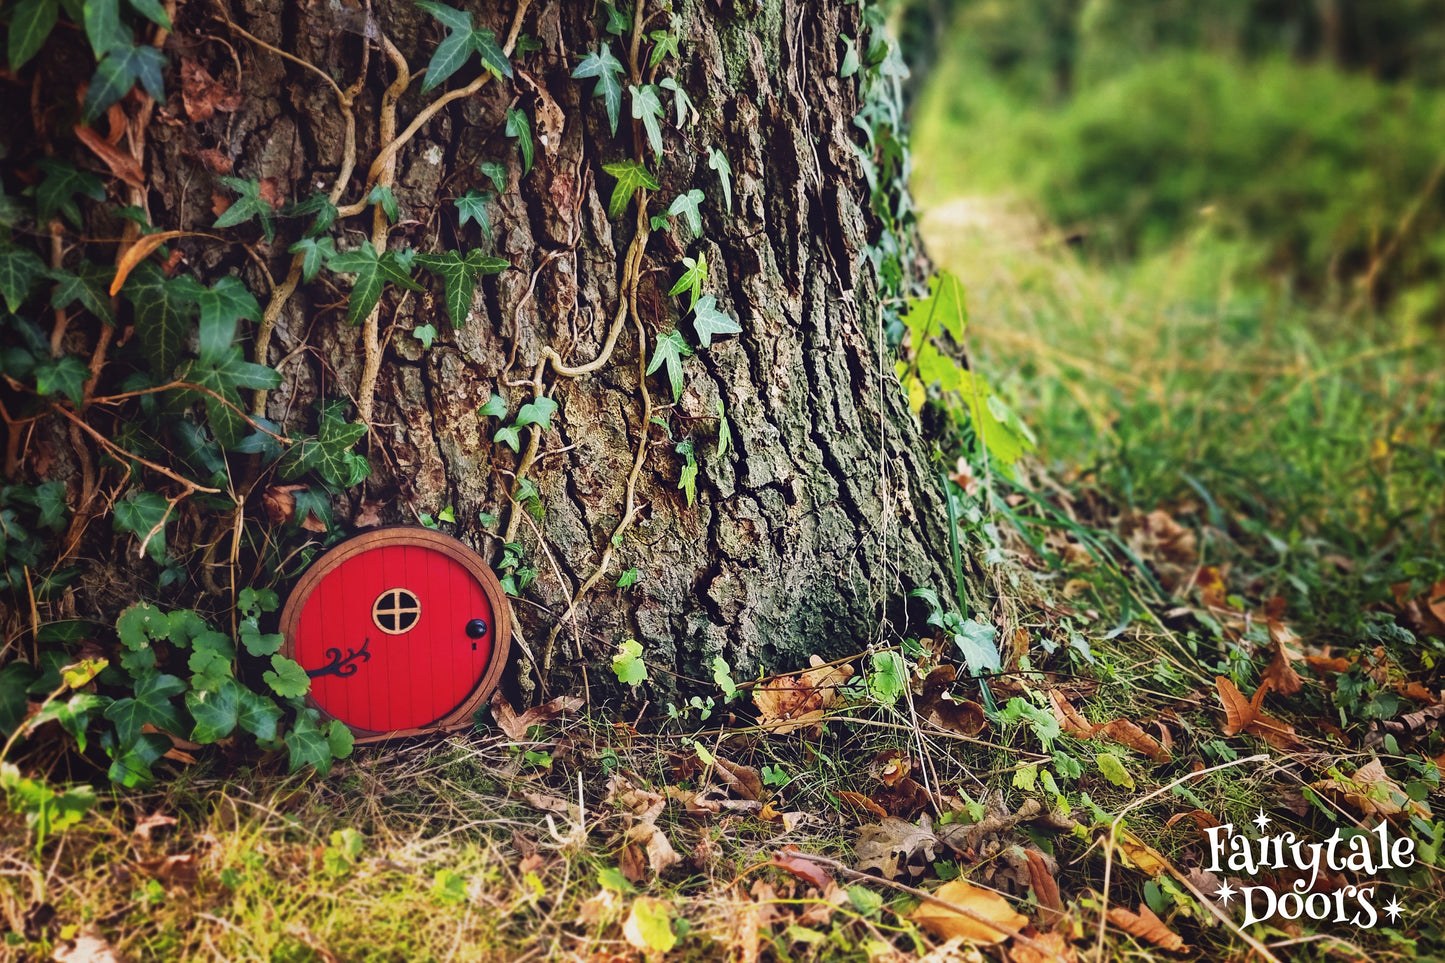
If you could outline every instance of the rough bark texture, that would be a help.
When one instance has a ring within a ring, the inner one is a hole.
[[[951,585],[942,497],[882,342],[876,279],[860,252],[879,229],[857,155],[857,78],[840,79],[841,35],[858,36],[857,7],[838,0],[679,0],[681,63],[675,73],[701,114],[684,136],[664,124],[665,153],[649,214],[693,187],[705,191],[703,239],[694,241],[680,219],[647,239],[636,308],[649,339],[686,323],[683,299],[667,297],[685,255],[706,255],[718,304],[744,328],[686,361],[686,389],[676,407],[662,375],[647,379],[663,428],[642,423],[638,334],[629,319],[611,361],[590,377],[541,379],[560,407],[531,471],[546,514],[515,525],[540,575],[515,606],[522,637],[540,662],[551,627],[598,565],[619,520],[639,439],[649,446],[635,494],[641,509],[604,575],[557,638],[551,688],[567,684],[581,665],[605,663],[619,640],[636,637],[663,687],[709,677],[712,657],[723,654],[741,677],[861,650],[913,587]],[[519,456],[490,439],[498,424],[476,413],[495,391],[516,407],[532,399],[534,371],[547,344],[573,366],[596,358],[619,307],[624,257],[635,231],[634,208],[615,220],[606,213],[614,180],[601,165],[633,156],[642,140],[625,103],[616,138],[591,82],[570,79],[577,57],[605,39],[625,62],[624,44],[600,31],[606,16],[577,0],[536,0],[521,25],[542,49],[514,56],[515,80],[491,83],[439,112],[398,155],[395,192],[402,214],[388,241],[425,252],[488,246],[476,223],[459,229],[453,197],[491,186],[477,164],[497,160],[508,169],[506,193],[491,205],[494,252],[514,269],[482,281],[465,326],[449,327],[438,287],[416,296],[387,288],[380,311],[385,350],[368,449],[374,476],[337,513],[353,519],[363,498],[381,501],[386,522],[454,506],[457,534],[496,560]],[[279,197],[294,201],[330,187],[341,161],[344,126],[334,93],[313,73],[243,39],[201,3],[182,5],[168,53],[192,58],[244,95],[239,110],[190,123],[175,92],[151,135],[150,218],[164,228],[209,231],[222,189],[202,159],[223,156],[241,178],[272,178]],[[409,0],[376,0],[371,12],[333,0],[222,0],[235,24],[329,73],[343,89],[357,78],[366,36],[373,38],[357,113],[357,169],[341,203],[361,199],[367,168],[378,150],[377,109],[394,72],[375,40],[378,26],[419,73],[444,33]],[[326,274],[289,298],[265,360],[286,375],[265,413],[296,431],[310,428],[316,398],[356,392],[361,378],[361,330],[345,324],[346,284]],[[303,224],[283,221],[274,245],[238,230],[255,254],[201,240],[182,244],[203,277],[235,270],[265,303],[262,261],[279,283]],[[504,111],[515,103],[532,116],[537,163],[524,177],[517,143],[504,135]],[[678,489],[680,439],[693,438],[701,465],[695,506]],[[479,24],[507,37],[515,3],[469,5]],[[339,247],[353,247],[371,233],[371,210],[333,228]],[[706,148],[722,149],[734,170],[731,216]],[[717,458],[717,401],[725,402],[734,448]],[[402,126],[430,99],[414,81],[400,102]],[[442,333],[428,351],[408,332],[427,323]],[[635,565],[644,575],[634,589],[614,589],[617,575]],[[475,59],[445,85],[457,87],[478,76]],[[501,518],[484,529],[479,511]]]

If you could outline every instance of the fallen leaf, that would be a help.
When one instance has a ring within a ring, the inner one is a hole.
[[[137,864],[141,869],[161,882],[167,890],[178,888],[189,890],[194,889],[199,878],[199,867],[194,854],[179,854],[142,862]]]
[[[1163,856],[1128,829],[1121,829],[1117,836],[1117,846],[1127,864],[1131,864],[1136,868],[1152,877],[1157,877],[1169,871],[1168,862]]]
[[[147,842],[151,842],[151,833],[157,829],[176,825],[178,819],[156,812],[139,820],[133,831],[133,835]]]
[[[1052,712],[1064,732],[1079,738],[1090,738],[1096,728],[1078,712],[1058,690],[1050,689],[1048,693]]]
[[[196,156],[211,173],[225,176],[233,174],[234,164],[231,158],[216,148],[207,148],[197,152]]]
[[[379,499],[362,498],[358,510],[352,520],[353,526],[357,528],[366,528],[380,526],[383,522],[381,513],[385,506],[384,502]]]
[[[918,714],[929,724],[968,736],[975,736],[986,727],[986,717],[981,706],[969,699],[958,700],[948,690],[956,677],[953,665],[943,665],[932,670],[924,682],[921,693],[915,703]]]
[[[562,133],[565,125],[565,115],[547,89],[536,76],[521,67],[517,67],[514,72],[536,93],[536,103],[534,113],[539,142],[549,158],[555,155],[561,144]]]
[[[666,953],[676,945],[677,938],[672,925],[673,907],[668,901],[652,897],[639,896],[634,901],[628,917],[623,926],[623,933],[628,943],[640,950]]]
[[[1285,696],[1296,694],[1303,688],[1303,682],[1293,667],[1293,661],[1301,657],[1294,647],[1299,638],[1281,621],[1285,601],[1281,598],[1274,598],[1266,606],[1266,623],[1274,656],[1263,677],[1263,682],[1273,686],[1274,690]]]
[[[514,742],[527,741],[528,730],[533,726],[549,722],[564,714],[579,709],[585,700],[577,696],[559,697],[541,705],[533,707],[518,715],[498,689],[491,701],[493,716],[499,728]]]
[[[55,947],[52,958],[59,963],[125,963],[125,959],[104,937],[96,924],[86,924],[71,946],[61,945]]]
[[[1063,934],[1058,932],[1047,932],[1030,937],[1032,942],[1041,946],[1042,950],[1017,942],[1010,948],[1009,956],[1012,963],[1076,963],[1078,957],[1076,951]]]
[[[1305,657],[1305,661],[1318,675],[1323,676],[1331,674],[1339,674],[1349,671],[1353,662],[1347,658],[1309,655]]]
[[[111,296],[117,295],[122,288],[130,272],[142,261],[163,244],[175,239],[188,236],[212,237],[202,233],[173,230],[144,235],[136,240],[125,252],[117,262],[116,273],[109,290]]]
[[[776,851],[770,864],[815,887],[820,891],[826,890],[832,879],[824,870],[821,865],[786,849]]]
[[[217,112],[232,112],[240,108],[242,100],[240,93],[215,80],[199,62],[189,58],[182,58],[181,64],[182,98],[184,108],[189,119],[193,122],[202,122],[211,118]]]
[[[1195,584],[1199,590],[1201,601],[1207,608],[1216,609],[1228,609],[1227,590],[1220,568],[1208,566],[1200,569],[1196,577]]]
[[[783,734],[811,727],[818,727],[825,715],[825,710],[836,701],[838,689],[846,683],[854,672],[848,665],[827,666],[815,655],[810,658],[813,668],[797,675],[784,676],[773,679],[753,689],[753,701],[759,713],[759,727],[774,733]]]
[[[895,749],[890,749],[879,753],[875,759],[872,770],[872,774],[883,782],[885,786],[895,786],[899,781],[908,776],[912,767],[911,761],[905,753]]]
[[[1137,915],[1122,906],[1108,910],[1109,921],[1131,935],[1157,945],[1166,950],[1179,951],[1186,948],[1182,938],[1167,927],[1145,904],[1141,904]]]
[[[1029,922],[1027,917],[1015,912],[1006,899],[993,892],[981,889],[961,879],[956,879],[943,885],[934,895],[951,906],[941,905],[932,901],[922,903],[908,918],[941,939],[959,938],[968,942],[989,945],[1002,942]]]
[[[1127,719],[1119,718],[1099,728],[1097,732],[1118,743],[1144,755],[1157,762],[1164,763],[1171,761],[1171,754],[1156,740],[1135,723]]]
[[[1251,700],[1247,701],[1237,687],[1226,677],[1220,676],[1216,678],[1217,690],[1226,712],[1226,725],[1223,733],[1229,737],[1245,731],[1258,736],[1278,749],[1291,749],[1300,747],[1294,728],[1288,724],[1263,714],[1260,709],[1264,697],[1271,685],[1267,682],[1262,683]]]
[[[911,878],[923,875],[935,858],[938,839],[933,833],[931,821],[925,815],[918,826],[890,815],[879,823],[865,826],[860,829],[859,840],[855,847],[856,869],[864,872],[875,871],[889,879]]]
[[[883,808],[863,794],[847,790],[838,792],[839,799],[879,817],[886,817],[890,815]]]
[[[1352,776],[1319,781],[1312,784],[1312,788],[1333,795],[1337,795],[1356,808],[1365,816],[1391,816],[1409,810],[1412,814],[1429,818],[1432,812],[1426,803],[1410,799],[1401,787],[1388,776],[1381,760],[1375,758],[1354,772]]]
[[[1433,705],[1439,701],[1436,695],[1418,681],[1412,680],[1396,686],[1397,691],[1402,695],[1416,702],[1426,705]]]
[[[283,524],[291,522],[295,516],[296,509],[294,492],[307,490],[309,486],[298,484],[268,486],[261,494],[261,504],[271,524]]]
[[[739,798],[756,802],[763,794],[763,785],[758,771],[752,767],[733,763],[720,756],[714,756],[714,768],[717,774]]]
[[[1050,925],[1062,918],[1064,909],[1057,881],[1050,872],[1041,852],[1027,847],[1024,852],[1029,864],[1031,879],[1031,886],[1038,904],[1043,911],[1040,915],[1041,924]]]
[[[605,926],[617,919],[621,911],[621,898],[619,894],[609,889],[603,888],[584,901],[579,908],[575,923],[585,926]]]
[[[139,163],[133,155],[118,148],[102,137],[92,128],[86,125],[78,125],[72,129],[76,137],[100,159],[104,162],[113,176],[135,187],[144,189],[146,185],[144,173]]]
[[[1176,813],[1167,820],[1165,825],[1166,829],[1172,828],[1179,821],[1186,818],[1191,819],[1200,830],[1217,827],[1221,824],[1211,813],[1201,809],[1197,809],[1185,812]]]

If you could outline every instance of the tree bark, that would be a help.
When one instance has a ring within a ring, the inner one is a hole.
[[[928,450],[899,387],[883,335],[878,278],[864,251],[881,233],[860,158],[859,77],[840,78],[845,37],[867,36],[856,5],[837,0],[679,0],[672,5],[681,52],[656,71],[632,61],[632,38],[607,35],[602,6],[573,0],[532,0],[516,26],[541,48],[513,54],[514,78],[493,80],[434,114],[394,156],[399,222],[378,232],[371,207],[330,229],[341,250],[374,236],[420,252],[485,249],[513,267],[481,282],[465,325],[450,327],[437,285],[418,295],[386,288],[376,328],[383,351],[372,400],[365,395],[365,328],[346,324],[347,282],[325,272],[284,299],[261,362],[281,368],[286,382],[264,400],[264,413],[291,433],[314,429],[313,401],[348,394],[370,417],[370,478],[335,504],[340,520],[406,522],[452,507],[455,533],[497,563],[504,541],[523,543],[538,574],[515,603],[522,688],[574,686],[586,666],[591,687],[614,680],[603,668],[621,639],[638,639],[660,694],[710,683],[713,657],[724,656],[739,679],[855,652],[897,630],[909,589],[952,586],[945,511]],[[180,5],[168,49],[173,65],[188,58],[243,94],[238,110],[193,123],[182,107],[179,80],[168,74],[170,102],[152,129],[148,203],[154,225],[212,234],[225,166],[292,202],[332,188],[343,168],[348,130],[328,75],[351,101],[356,121],[354,171],[341,182],[341,207],[365,198],[371,165],[390,137],[378,127],[401,56],[416,75],[445,35],[439,24],[408,0],[342,3],[228,0]],[[625,93],[616,137],[592,81],[571,78],[579,58],[605,41],[627,68],[624,85],[675,76],[698,113],[679,130],[668,101],[662,162],[655,162]],[[695,344],[684,298],[668,297],[685,257],[707,257],[710,292],[743,329],[684,360],[686,387],[676,405],[664,374],[642,374],[659,337],[678,327]],[[236,272],[263,303],[285,281],[305,221],[282,219],[273,245],[238,227],[226,246],[201,237],[179,241],[191,268],[205,278]],[[677,218],[655,231],[635,211],[607,216],[614,179],[601,165],[641,157],[661,181],[661,190],[644,193],[649,218],[694,187],[705,192],[700,240]],[[477,414],[495,392],[515,411],[542,393],[558,402],[549,430],[521,431],[521,455],[492,440],[500,421]],[[474,222],[460,227],[453,198],[492,186],[479,163],[505,165],[506,189],[490,205],[491,241]],[[427,95],[414,80],[398,100],[398,130],[439,95],[482,76],[476,59]],[[516,1],[465,5],[502,42],[515,34]],[[509,105],[530,117],[536,165],[526,174],[516,140],[505,134]],[[692,440],[699,465],[695,505],[680,490],[683,440]],[[522,469],[540,494],[540,519],[512,500]],[[719,149],[732,164],[732,213],[707,149]],[[614,322],[621,332],[607,362],[579,378],[557,374],[603,356]],[[646,33],[669,25],[656,0],[637,0]],[[639,230],[646,232],[635,288],[624,265]],[[731,429],[731,448],[718,457],[720,401]],[[428,349],[410,332],[430,323],[440,334]],[[642,573],[634,588],[614,584],[631,567]]]

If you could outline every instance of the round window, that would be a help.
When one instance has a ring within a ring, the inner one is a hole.
[[[389,588],[376,597],[372,609],[372,618],[375,625],[384,633],[392,635],[402,634],[414,627],[419,619],[421,608],[420,602],[416,595],[404,588]]]

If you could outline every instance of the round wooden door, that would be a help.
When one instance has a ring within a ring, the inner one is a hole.
[[[498,681],[509,651],[510,615],[507,600],[494,574],[476,554],[456,539],[428,529],[391,528],[368,532],[337,545],[308,570],[289,598],[281,617],[287,655],[297,661],[311,678],[310,703],[349,726],[361,740],[465,725]]]

